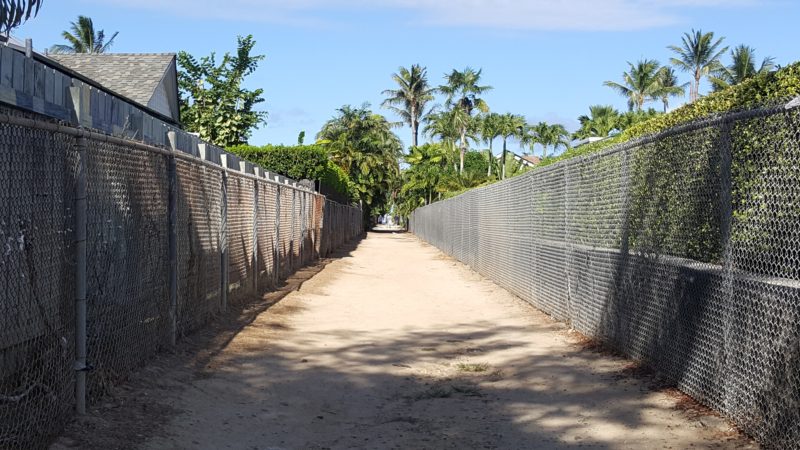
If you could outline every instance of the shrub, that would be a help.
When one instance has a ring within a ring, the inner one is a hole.
[[[548,165],[558,161],[596,152],[650,134],[658,133],[673,127],[688,123],[711,115],[749,108],[766,104],[781,102],[800,95],[800,62],[788,66],[778,71],[750,79],[742,83],[708,95],[694,102],[683,106],[666,114],[659,115],[649,120],[639,123],[612,137],[571,149],[556,157],[546,159],[540,166]]]
[[[260,166],[272,172],[297,180],[303,179],[318,180],[350,201],[357,200],[357,193],[348,175],[340,168],[330,161],[327,151],[319,145],[299,145],[295,146],[273,145],[258,146],[244,145],[239,145],[226,149],[244,159]]]

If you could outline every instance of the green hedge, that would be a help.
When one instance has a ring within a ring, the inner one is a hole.
[[[789,99],[800,95],[800,61],[778,71],[750,79],[740,84],[708,95],[675,110],[635,125],[612,137],[568,150],[561,155],[544,160],[539,167],[551,164],[558,161],[596,152],[650,134],[658,133],[674,127],[718,113],[733,111]]]
[[[318,180],[351,201],[358,200],[357,193],[347,173],[330,161],[327,151],[319,145],[299,145],[295,146],[273,145],[258,146],[244,145],[239,145],[226,149],[232,153],[246,160],[254,163],[272,172],[297,180],[305,179]]]

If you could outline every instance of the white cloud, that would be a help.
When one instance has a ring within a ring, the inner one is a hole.
[[[408,23],[435,26],[481,27],[503,29],[544,30],[638,30],[681,23],[691,10],[701,8],[727,8],[756,5],[758,0],[227,0],[223,2],[216,0],[104,0],[102,4],[167,12],[175,15],[300,25],[335,24],[336,20],[326,17],[331,13],[366,12],[403,13]],[[96,4],[99,0],[87,0]]]

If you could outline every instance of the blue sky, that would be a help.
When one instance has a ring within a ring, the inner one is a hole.
[[[368,102],[380,112],[381,91],[392,87],[391,75],[398,67],[416,63],[427,66],[431,83],[439,85],[445,72],[470,66],[483,69],[483,79],[495,89],[484,96],[493,111],[523,114],[530,121],[561,122],[569,129],[577,128],[576,117],[587,112],[589,104],[610,104],[625,110],[626,101],[601,84],[605,80],[618,80],[629,62],[646,56],[666,63],[670,55],[668,44],[678,44],[682,33],[696,27],[726,37],[725,43],[732,46],[743,43],[756,47],[758,56],[773,56],[780,65],[800,60],[800,2],[787,0],[381,0],[46,0],[39,16],[15,31],[17,38],[31,37],[39,51],[62,40],[59,35],[79,13],[93,18],[96,28],[119,32],[112,52],[176,52],[183,49],[196,56],[235,50],[236,35],[254,34],[257,52],[267,56],[247,84],[264,88],[266,101],[262,106],[270,115],[268,124],[255,132],[250,143],[294,143],[303,129],[311,138],[341,105]],[[407,145],[411,141],[407,127],[396,130]]]

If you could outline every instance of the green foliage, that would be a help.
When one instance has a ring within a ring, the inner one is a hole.
[[[60,54],[83,53],[95,54],[104,53],[110,48],[119,32],[114,32],[112,36],[106,41],[104,30],[95,32],[92,19],[86,16],[79,15],[76,23],[71,21],[70,31],[62,31],[62,37],[69,43],[65,45],[58,44],[51,47],[49,52]]]
[[[399,88],[382,91],[388,97],[383,101],[382,106],[391,110],[401,118],[402,122],[410,126],[412,133],[412,146],[418,146],[418,132],[421,118],[427,114],[426,105],[434,99],[434,89],[430,87],[427,78],[426,68],[415,64],[409,69],[400,66],[398,73],[393,74],[392,78]]]
[[[774,69],[774,58],[768,57],[763,59],[758,70],[756,67],[756,62],[755,49],[745,45],[740,45],[731,51],[731,57],[732,63],[728,66],[720,66],[709,78],[714,91],[722,90],[732,85],[736,85],[747,79],[758,76],[762,76],[770,72]]]
[[[601,151],[608,148],[649,134],[653,134],[715,114],[783,101],[800,95],[800,63],[795,63],[778,71],[745,80],[741,83],[724,90],[712,93],[694,102],[665,114],[657,115],[650,119],[634,125],[615,136],[568,150],[559,156],[543,160],[543,166],[565,159]]]
[[[178,82],[180,90],[181,119],[188,131],[197,132],[203,140],[225,147],[246,143],[253,130],[266,121],[267,112],[255,111],[253,107],[264,101],[262,89],[248,90],[242,86],[245,78],[254,72],[264,55],[250,55],[255,43],[251,34],[245,37],[239,37],[236,55],[225,54],[218,65],[214,53],[198,60],[184,51],[179,52],[177,59],[179,65]]]
[[[720,56],[727,51],[728,47],[720,47],[725,38],[714,39],[714,32],[704,33],[700,30],[692,30],[690,34],[685,32],[680,46],[671,45],[667,47],[677,56],[670,59],[672,65],[692,75],[693,79],[690,89],[690,101],[695,102],[699,97],[699,87],[701,79],[721,68]]]
[[[318,180],[324,184],[352,201],[358,200],[358,195],[350,179],[344,171],[329,159],[327,151],[319,145],[278,146],[268,145],[260,147],[247,145],[239,145],[227,148],[227,150],[246,160],[265,168],[271,172],[297,180],[303,179]]]
[[[3,0],[0,10],[0,32],[9,35],[12,29],[17,27],[32,17],[36,16],[44,0]]]
[[[399,139],[391,130],[391,124],[382,116],[371,111],[367,103],[358,108],[346,105],[338,109],[337,116],[325,123],[317,136],[318,143],[329,152],[331,159],[349,175],[359,193],[359,197],[365,204],[367,211],[374,208],[379,209],[387,202],[396,185],[396,180],[399,176],[399,158],[402,152],[402,146]]]
[[[301,179],[320,180],[328,161],[328,155],[322,147],[314,145],[306,146],[298,146],[268,145],[260,147],[245,145],[240,145],[227,148],[229,151],[245,159],[261,166],[272,172],[297,180]]]

